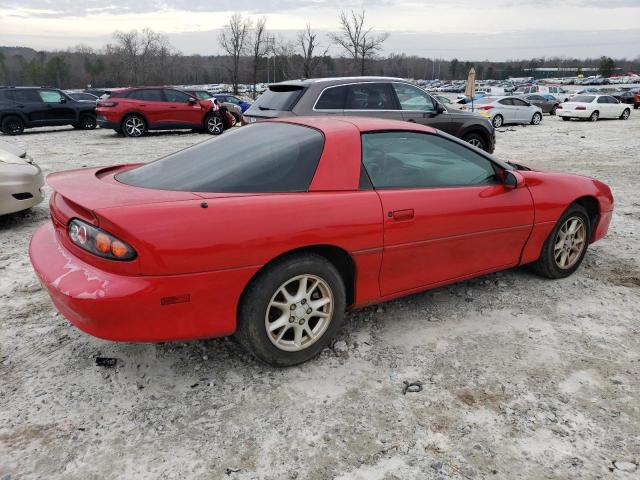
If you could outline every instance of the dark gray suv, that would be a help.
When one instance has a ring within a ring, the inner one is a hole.
[[[486,118],[477,114],[447,108],[422,89],[402,79],[385,77],[348,77],[343,78],[308,79],[289,81],[273,84],[259,97],[245,113],[246,120],[250,123],[265,119],[291,116],[328,115],[366,116],[415,122],[436,128],[462,139],[492,154],[495,146],[495,134],[493,126]]]

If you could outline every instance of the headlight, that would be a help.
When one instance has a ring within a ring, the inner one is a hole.
[[[107,232],[92,225],[77,219],[72,219],[68,225],[68,231],[69,237],[74,244],[87,251],[97,256],[112,260],[127,261],[135,259],[137,254],[132,247]]]

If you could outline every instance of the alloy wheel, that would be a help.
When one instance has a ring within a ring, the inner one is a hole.
[[[136,117],[129,117],[126,121],[124,126],[127,134],[132,137],[137,137],[141,136],[144,132],[145,127],[143,122],[140,118]]]
[[[207,124],[207,130],[211,133],[216,135],[222,133],[224,128],[223,123],[221,118],[216,116],[212,116],[208,119]]]
[[[477,138],[472,138],[467,142],[471,145],[475,147],[480,148],[482,149],[483,145],[481,141]]]
[[[596,111],[594,112],[593,112],[589,118],[590,121],[595,122],[597,121],[599,117],[599,113]]]
[[[535,125],[537,125],[541,123],[542,117],[539,113],[535,113],[533,116],[532,120],[532,124]]]
[[[628,119],[630,115],[630,110],[626,109],[625,109],[621,117],[624,120]]]
[[[334,299],[333,293],[327,282],[315,275],[306,274],[294,277],[288,280],[278,288],[269,302],[265,316],[265,327],[268,338],[278,349],[291,352],[304,350],[321,338],[329,326],[333,317]]]
[[[501,127],[503,123],[503,119],[502,116],[498,115],[494,117],[492,122],[494,127],[495,128],[499,128]]]
[[[573,216],[568,218],[558,231],[554,246],[554,259],[557,266],[562,269],[570,269],[580,258],[586,245],[586,228],[583,219],[577,216]]]

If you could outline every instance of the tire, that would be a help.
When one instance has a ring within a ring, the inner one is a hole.
[[[572,118],[569,117],[561,117],[563,121],[568,121]]]
[[[486,143],[485,139],[480,135],[476,133],[471,133],[463,136],[463,141],[464,141],[480,149],[485,151],[487,150]]]
[[[24,123],[20,117],[12,115],[6,117],[2,120],[1,129],[5,134],[10,135],[18,135],[24,133]]]
[[[240,123],[240,119],[238,115],[234,113],[232,113],[233,119],[233,123],[232,121],[231,127],[233,127]]]
[[[137,138],[143,136],[147,131],[147,124],[145,119],[140,115],[136,114],[132,114],[125,117],[122,122],[122,133],[127,137]]]
[[[599,113],[598,111],[594,111],[590,116],[588,119],[592,122],[597,122],[599,118]]]
[[[586,210],[578,204],[571,204],[559,219],[543,246],[539,260],[531,264],[531,268],[540,275],[548,278],[555,279],[568,277],[578,269],[586,253],[591,235],[591,227]],[[573,243],[559,245],[563,232],[571,229],[574,221],[582,225],[582,230],[579,226],[570,241],[578,241],[582,238],[579,251],[574,251]],[[568,262],[562,267],[563,257]],[[582,231],[582,236],[578,235],[578,231]],[[565,253],[566,257],[561,256]]]
[[[243,295],[239,307],[237,330],[235,336],[239,343],[260,360],[273,366],[284,367],[302,363],[316,356],[329,342],[342,326],[346,304],[346,296],[344,283],[337,269],[323,257],[311,253],[288,256],[277,261],[259,273],[250,283]],[[297,296],[302,284],[302,278],[306,278],[306,296]],[[311,307],[311,302],[329,299],[328,303],[315,307]],[[282,292],[285,287],[289,297],[288,301]],[[324,315],[316,317],[312,314],[317,312]],[[281,326],[273,326],[279,322],[283,322]],[[315,330],[316,336],[308,335]],[[300,332],[300,336],[296,338],[296,332]],[[317,280],[317,286],[312,288]],[[273,327],[270,332],[268,326]]]
[[[623,112],[619,118],[622,120],[626,120],[629,118],[630,114],[630,109],[626,108]]]
[[[212,135],[219,135],[223,133],[224,129],[224,123],[223,119],[219,116],[210,114],[205,117],[204,122],[204,127],[206,132]]]
[[[500,128],[503,124],[504,120],[502,116],[503,115],[497,114],[492,120],[492,124],[494,128]]]
[[[549,113],[550,113],[551,116],[555,116],[557,112],[557,105],[554,105]]]
[[[538,125],[541,123],[542,119],[542,114],[538,112],[537,112],[533,114],[533,115],[530,123],[533,125]]]
[[[94,130],[97,126],[97,121],[95,116],[91,114],[82,114],[79,119],[78,128],[82,130]]]

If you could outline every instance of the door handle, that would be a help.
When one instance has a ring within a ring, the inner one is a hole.
[[[393,220],[399,221],[406,220],[410,220],[414,218],[414,210],[412,209],[402,209],[404,210],[399,210],[393,211],[388,213],[388,216],[393,218]]]

